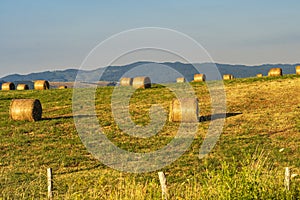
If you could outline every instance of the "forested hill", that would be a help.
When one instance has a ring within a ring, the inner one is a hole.
[[[147,74],[147,71],[153,71],[154,66],[160,65],[164,65],[169,67],[182,74],[189,81],[193,80],[193,76],[195,73],[199,73],[193,66],[192,64],[186,64],[178,62],[172,63],[168,62],[164,63],[144,62],[138,62],[122,66],[110,66],[103,68],[96,68],[95,70],[85,71],[80,71],[81,77],[81,81],[86,79],[95,81],[99,81],[99,74],[103,73],[100,80],[116,82],[127,72],[134,69],[139,66],[143,65],[147,69],[143,71]],[[267,64],[256,66],[235,65],[225,64],[216,64],[222,76],[224,74],[233,74],[237,78],[251,77],[256,76],[257,73],[261,73],[266,76],[271,67],[272,68],[277,67],[282,68],[284,74],[295,74],[295,66],[299,64]],[[31,73],[26,75],[14,74],[10,75],[0,78],[0,82],[4,82],[29,81],[35,80],[42,79],[54,82],[73,82],[76,78],[79,69],[68,69],[67,70],[57,71],[48,71],[36,73]],[[200,69],[208,69],[213,64],[209,63],[205,63],[201,64],[193,64]],[[170,77],[171,80],[168,80],[168,76],[162,73],[158,75],[164,76],[164,81],[174,81],[174,77]]]

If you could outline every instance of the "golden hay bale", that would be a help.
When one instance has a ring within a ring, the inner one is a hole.
[[[263,74],[260,73],[260,74],[255,75],[258,77],[263,77]]]
[[[170,106],[169,121],[172,122],[198,122],[198,99],[196,98],[183,98],[179,99],[173,99]]]
[[[207,79],[206,78],[205,74],[194,74],[194,82],[203,82]]]
[[[230,80],[234,79],[234,76],[231,74],[224,74],[223,76],[223,80]]]
[[[131,86],[133,81],[133,79],[132,78],[124,77],[120,79],[120,86]]]
[[[29,90],[29,86],[26,84],[18,84],[17,86],[17,90]]]
[[[282,76],[282,69],[280,68],[271,68],[268,73],[268,76],[274,77],[277,76]]]
[[[298,66],[296,66],[296,75],[300,75],[300,65]]]
[[[58,89],[67,89],[67,86],[59,86]]]
[[[133,88],[137,89],[140,88],[144,88],[142,89],[149,88],[151,87],[151,81],[149,77],[135,77],[133,80],[132,84]]]
[[[21,121],[36,121],[41,120],[42,116],[42,106],[39,100],[35,99],[13,99],[10,105],[10,118],[14,120]]]
[[[36,80],[34,83],[34,89],[37,90],[45,90],[49,89],[50,86],[48,81],[42,80]]]
[[[177,84],[178,83],[182,83],[186,82],[185,78],[184,77],[180,77],[176,79]]]
[[[15,90],[15,86],[14,83],[10,82],[5,82],[7,83],[3,83],[2,86],[2,90]]]

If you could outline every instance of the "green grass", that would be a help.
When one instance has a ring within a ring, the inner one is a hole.
[[[199,123],[199,129],[191,146],[187,152],[172,164],[162,169],[167,175],[169,195],[170,199],[297,199],[300,195],[300,180],[299,175],[292,179],[290,192],[284,189],[284,167],[289,166],[294,174],[300,174],[300,147],[300,113],[299,76],[290,75],[279,78],[260,78],[240,79],[225,81],[227,100],[227,117],[223,132],[213,151],[204,159],[198,160],[199,149],[210,123],[209,121]],[[0,91],[0,199],[45,199],[47,194],[46,169],[52,167],[54,174],[54,193],[55,199],[161,199],[161,193],[157,172],[134,174],[116,171],[102,164],[89,153],[81,142],[76,130],[72,116],[72,89],[64,90],[32,91]],[[113,120],[110,98],[113,91],[112,87],[97,88],[96,102],[97,114],[101,127],[109,139],[119,147],[132,152],[150,152],[158,149],[169,143],[175,135],[178,128],[178,123],[167,122],[162,130],[156,135],[147,139],[134,138],[123,132]],[[129,111],[134,122],[140,125],[146,125],[150,123],[149,112],[151,105],[159,103],[168,114],[170,101],[174,98],[174,94],[167,88],[157,85],[150,89],[136,91],[130,100]],[[27,122],[13,121],[9,119],[9,109],[10,101],[15,98],[36,98],[40,100],[43,106],[43,120],[36,122]],[[210,96],[204,83],[191,83],[198,97],[201,115],[210,116]],[[282,152],[278,151],[283,148]]]

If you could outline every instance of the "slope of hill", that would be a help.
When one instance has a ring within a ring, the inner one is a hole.
[[[99,74],[103,73],[100,80],[105,81],[117,82],[122,77],[124,73],[128,72],[138,66],[147,65],[146,69],[144,73],[147,74],[146,72],[151,72],[151,69],[158,65],[165,65],[171,68],[185,76],[188,81],[193,80],[193,75],[198,71],[190,64],[186,64],[178,62],[172,63],[168,62],[164,63],[142,62],[138,62],[127,65],[121,66],[109,66],[105,68],[99,68],[94,70],[86,71],[80,71],[80,79],[83,81],[87,80],[92,81],[99,81]],[[295,67],[297,64],[292,65],[290,64],[268,64],[257,66],[234,65],[224,64],[216,64],[221,74],[233,74],[236,78],[253,77],[258,73],[262,73],[263,75],[267,75],[269,69],[274,67],[278,67],[282,68],[284,74],[295,74]],[[2,81],[12,81],[10,82],[19,81],[30,81],[40,79],[44,79],[53,82],[73,82],[76,78],[76,76],[79,70],[75,69],[67,69],[69,70],[55,71],[49,71],[37,73],[32,73],[27,75],[23,75],[15,74],[6,76],[2,78]],[[174,77],[167,74],[161,74],[156,74],[158,81],[163,80],[166,82],[174,82]],[[194,64],[200,71],[204,69],[209,69],[211,63],[205,63],[201,64]],[[142,73],[139,75],[143,75]]]
[[[224,81],[226,93],[227,111],[222,133],[214,149],[204,159],[199,159],[199,150],[210,124],[214,123],[211,119],[211,102],[209,92],[204,83],[191,83],[199,100],[200,115],[207,117],[205,121],[200,122],[192,144],[182,156],[169,165],[160,170],[166,174],[168,186],[169,199],[298,199],[300,192],[300,150],[299,146],[300,136],[300,97],[299,92],[300,76],[292,75],[281,77],[271,77],[240,79],[229,81]],[[73,119],[72,104],[73,89],[63,90],[31,91],[0,91],[0,199],[47,199],[47,168],[53,168],[54,199],[162,199],[160,183],[156,171],[141,174],[122,172],[111,168],[103,164],[87,151],[79,136]],[[101,130],[110,141],[124,151],[143,153],[153,152],[161,149],[174,140],[179,141],[176,137],[180,128],[179,123],[166,121],[157,134],[147,138],[134,137],[119,127],[115,120],[110,97],[114,91],[114,87],[102,87],[97,90],[96,101],[93,105],[97,111],[90,115],[76,116],[85,119],[89,122],[81,126],[90,127],[89,117],[97,117]],[[174,97],[173,92],[167,88],[158,85],[145,90],[136,90],[130,101],[129,112],[133,121],[140,126],[147,126],[150,122],[149,112],[153,105],[161,105],[167,115],[170,108],[170,103]],[[9,106],[13,98],[36,98],[40,100],[43,106],[43,120],[35,122],[15,121],[9,120]],[[284,186],[284,167],[290,167],[293,177],[290,181],[290,190],[286,190]],[[135,162],[129,157],[121,157],[129,162]],[[105,151],[107,156],[112,156],[112,151]],[[153,165],[158,162],[153,158]],[[99,144],[91,141],[91,145]]]

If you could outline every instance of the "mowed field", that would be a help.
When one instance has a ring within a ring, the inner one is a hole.
[[[207,132],[210,123],[209,119],[203,122],[199,122],[199,129],[191,146],[179,159],[161,170],[166,174],[169,199],[299,199],[300,193],[300,76],[290,75],[276,78],[258,78],[238,79],[224,82],[226,91],[227,113],[223,132],[214,149],[208,156],[200,160],[198,156],[200,147]],[[81,142],[75,127],[72,112],[72,89],[54,89],[45,91],[0,91],[0,199],[47,199],[47,168],[52,168],[54,176],[54,199],[162,199],[157,171],[137,174],[117,171],[106,166],[92,156]],[[179,127],[179,123],[167,122],[162,130],[155,136],[145,139],[132,137],[121,131],[114,121],[111,110],[111,95],[114,87],[101,87],[97,89],[96,102],[97,115],[103,131],[114,144],[125,150],[136,152],[150,152],[161,148],[169,143],[174,137]],[[141,90],[136,90],[131,98],[129,111],[134,122],[140,125],[147,125],[149,121],[149,110],[152,104],[161,104],[168,114],[170,103],[175,96],[169,89],[155,84],[151,89]],[[11,100],[16,98],[35,98],[41,101],[43,108],[43,120],[36,122],[13,121],[9,119],[9,108]],[[205,116],[210,116],[210,98],[206,85],[202,83],[191,83],[199,99],[200,115]],[[293,174],[289,191],[284,188],[284,168],[288,166]]]

